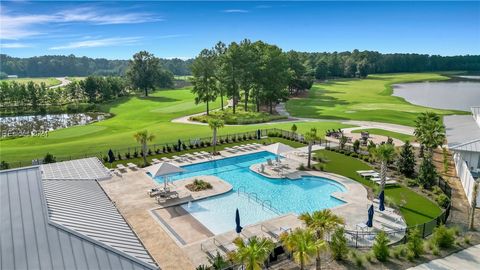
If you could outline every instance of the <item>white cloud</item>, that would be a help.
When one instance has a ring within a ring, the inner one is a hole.
[[[52,50],[75,49],[86,48],[100,47],[115,46],[120,46],[136,44],[142,37],[120,37],[118,38],[108,38],[100,39],[86,40],[71,42],[65,45],[55,46],[48,49]]]
[[[31,45],[22,43],[0,43],[0,48],[26,48],[31,47]]]
[[[163,19],[148,13],[116,13],[112,12],[108,14],[104,12],[103,13],[90,7],[84,7],[70,10],[66,10],[49,15],[43,14],[24,14],[16,15],[8,14],[3,7],[0,10],[0,33],[1,39],[16,40],[37,35],[46,34],[42,31],[35,30],[36,27],[44,26],[49,24],[68,23],[82,23],[98,25],[117,24],[132,24],[159,21],[162,21]]]
[[[248,10],[240,9],[227,9],[222,11],[225,13],[246,13],[250,12]]]

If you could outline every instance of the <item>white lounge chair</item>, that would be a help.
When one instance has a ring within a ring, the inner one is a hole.
[[[174,155],[175,156],[172,156],[174,161],[181,163],[184,162],[184,158]]]
[[[379,177],[380,175],[379,173],[375,172],[371,173],[364,173],[360,174],[361,176],[366,178],[373,177]]]
[[[224,150],[231,153],[236,153],[238,150],[228,147],[225,147]]]
[[[198,152],[194,152],[193,154],[196,158],[197,157],[201,159],[205,158],[204,155]]]
[[[205,158],[210,158],[212,156],[209,152],[203,151],[199,152],[205,156]]]
[[[154,164],[160,163],[161,161],[155,158],[153,158],[152,161]]]
[[[375,173],[375,171],[373,170],[360,170],[355,172],[357,172],[357,173],[361,175],[364,174],[371,173]]]
[[[119,169],[118,170],[122,171],[126,171],[127,170],[127,166],[126,168],[123,164],[118,164],[115,166]]]
[[[166,157],[162,157],[161,160],[161,161],[165,162],[169,162],[173,160],[171,159]]]
[[[279,228],[275,226],[268,223],[263,223],[261,226],[261,230],[265,232],[272,238],[275,240],[279,240],[281,234],[287,232],[291,230],[290,228],[283,228],[281,227]]]
[[[132,163],[127,163],[128,168],[133,170],[137,170],[138,168],[138,166],[136,164]]]
[[[216,245],[222,250],[226,253],[234,252],[237,248],[235,244],[230,240],[226,238],[226,237],[222,235],[217,235],[213,240],[215,245]]]

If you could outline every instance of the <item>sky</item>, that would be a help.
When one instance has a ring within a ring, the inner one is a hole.
[[[260,40],[277,45],[285,50],[316,52],[350,51],[354,49],[371,50],[387,53],[417,53],[449,55],[480,54],[480,1],[434,2],[391,2],[363,2],[359,1],[349,2],[287,2],[217,1],[213,2],[111,1],[104,2],[84,1],[2,1],[0,3],[0,52],[13,56],[24,57],[44,55],[70,55],[115,59],[128,59],[139,50],[146,50],[161,58],[193,58],[204,48],[209,48],[219,41],[229,43],[247,38],[253,41]]]

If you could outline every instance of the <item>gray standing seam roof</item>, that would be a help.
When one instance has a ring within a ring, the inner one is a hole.
[[[462,147],[462,149],[458,148],[458,150],[469,151],[479,151],[479,146],[478,145],[480,138],[480,128],[475,120],[472,115],[454,115],[450,116],[444,116],[444,122],[446,129],[446,136],[449,148],[453,149],[457,149],[457,147]]]
[[[87,158],[68,161],[53,163],[49,164],[45,164],[41,166],[42,170],[42,179],[51,179],[74,180],[86,179],[95,180],[103,180],[112,177],[108,169],[106,169],[99,159],[95,157],[90,157],[92,158]]]
[[[39,167],[28,167],[19,169],[9,170],[0,172],[0,269],[4,270],[17,269],[76,269],[80,270],[87,269],[127,269],[131,270],[148,269],[157,269],[156,267],[141,260],[55,222],[49,219],[48,211]]]

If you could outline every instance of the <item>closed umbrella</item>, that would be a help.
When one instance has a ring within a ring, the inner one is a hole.
[[[241,232],[243,228],[243,227],[240,226],[240,217],[238,207],[236,210],[236,214],[235,218],[236,226],[235,230],[237,233],[237,234],[241,233]]]
[[[367,227],[371,227],[373,226],[373,222],[374,210],[373,203],[368,210],[368,221],[366,223]]]
[[[379,195],[379,209],[380,211],[384,211],[385,210],[384,201],[385,199],[384,192],[383,189]]]

